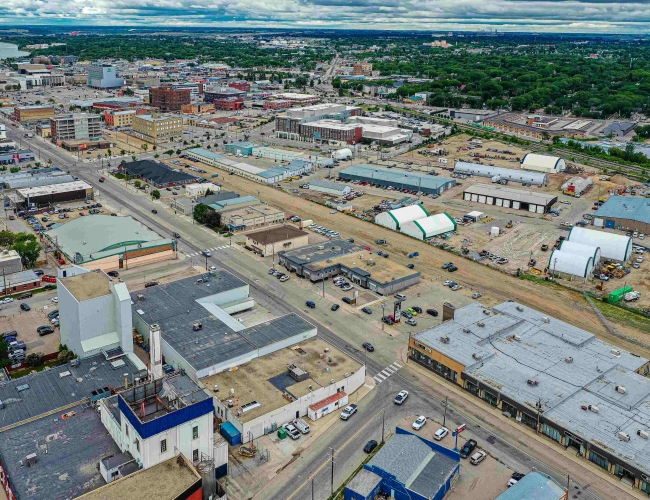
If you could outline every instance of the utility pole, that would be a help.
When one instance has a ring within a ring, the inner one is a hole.
[[[444,410],[443,423],[443,427],[445,427],[446,421],[446,416],[448,404],[448,398],[449,397],[445,396]]]
[[[311,484],[312,500],[314,500],[314,481],[312,478]]]
[[[206,261],[205,266],[207,272],[208,269],[208,257],[209,256],[205,255],[205,263]]]
[[[331,495],[333,498],[334,473],[334,453],[335,451],[332,447],[331,449]]]
[[[541,399],[538,399],[536,403],[537,415],[537,420],[536,433],[539,433],[540,416],[540,412],[542,404],[541,403]]]
[[[385,408],[382,412],[382,444],[384,443],[385,425]]]

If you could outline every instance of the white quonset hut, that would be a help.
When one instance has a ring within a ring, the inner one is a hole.
[[[566,164],[564,159],[557,157],[531,153],[527,153],[524,157],[521,163],[522,169],[535,171],[549,174],[561,172],[566,169]]]
[[[336,160],[346,160],[352,158],[352,151],[348,148],[344,148],[342,149],[333,151],[332,154],[332,158]]]
[[[590,245],[576,242],[572,241],[565,240],[561,242],[559,249],[560,251],[574,254],[578,255],[582,255],[593,258],[594,267],[598,265],[602,257],[601,250],[599,246]]]
[[[579,227],[573,227],[569,233],[567,240],[572,242],[585,244],[587,245],[600,247],[602,258],[609,259],[621,262],[626,262],[630,257],[632,250],[632,238],[630,237]]]
[[[437,235],[455,231],[457,227],[455,220],[448,214],[443,212],[438,214],[403,224],[400,230],[403,233],[422,240],[427,240]]]
[[[594,266],[593,257],[582,254],[575,254],[556,249],[551,253],[548,265],[548,269],[550,273],[566,277],[570,279],[577,277],[581,278],[586,281],[587,277],[593,272]]]
[[[421,203],[385,212],[378,214],[375,218],[375,223],[393,230],[399,231],[404,224],[431,216]]]
[[[543,173],[536,173],[519,170],[510,169],[460,161],[455,161],[454,174],[471,175],[491,178],[495,183],[504,180],[511,182],[516,182],[529,185],[544,186],[548,184],[548,176]]]

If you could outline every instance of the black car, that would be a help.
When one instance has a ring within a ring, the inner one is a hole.
[[[20,308],[24,311],[30,311],[31,309],[31,308],[28,304],[24,303],[23,302],[20,306]]]
[[[414,269],[415,265],[414,267],[414,264],[410,263],[412,264],[408,264],[406,267],[409,269]]]
[[[348,304],[351,304],[352,303],[352,299],[348,297],[344,297],[343,296],[342,301]]]
[[[517,481],[519,481],[524,478],[526,474],[521,473],[517,472],[514,472],[511,477],[513,479]]]
[[[147,288],[151,287],[159,285],[158,284],[158,282],[154,281],[149,281],[151,282],[146,282],[144,286]]]
[[[119,216],[115,213],[111,213],[110,215],[115,217]]]
[[[395,323],[391,318],[384,316],[386,317],[382,317],[382,322],[391,326]]]
[[[180,239],[181,237],[182,236],[178,233],[176,232],[174,233],[173,234],[174,238]]]
[[[45,326],[39,326],[37,329],[39,336],[42,336],[54,333],[54,329],[52,327],[43,325]]]
[[[438,316],[438,311],[434,309],[428,309],[427,308],[426,313],[435,317]]]
[[[362,311],[367,314],[372,314],[372,309],[368,307],[364,307],[363,309],[362,307]]]
[[[331,308],[332,311],[336,311],[341,307],[337,304],[333,304]]]
[[[55,289],[56,287],[56,285],[52,284],[46,284],[44,288],[45,288],[45,290]]]
[[[460,455],[462,458],[466,458],[472,454],[477,445],[476,441],[472,439],[469,439],[464,445],[461,449],[460,451]]]
[[[411,308],[417,312],[419,314],[423,313],[422,312],[422,309],[418,306],[412,306]]]
[[[26,298],[30,298],[34,295],[33,294],[32,292],[26,292],[19,296],[18,297],[19,300],[26,299]]]
[[[365,342],[361,345],[369,352],[374,352],[374,346],[368,342]]]
[[[371,440],[365,445],[364,450],[364,452],[368,453],[368,454],[373,452],[374,450],[378,445],[377,441],[375,440]]]
[[[159,211],[154,208],[151,212],[153,214],[157,214],[158,212]]]
[[[110,271],[106,274],[109,276],[117,278],[119,276],[119,272],[117,271]]]
[[[448,268],[448,272],[454,272],[458,270],[459,269],[455,266],[453,265]]]
[[[47,314],[48,318],[51,319],[52,319],[59,316],[59,309],[52,311]]]

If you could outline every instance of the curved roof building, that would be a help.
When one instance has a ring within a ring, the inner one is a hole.
[[[375,216],[375,223],[393,230],[400,230],[403,225],[410,222],[428,217],[430,215],[423,205],[419,204],[416,204],[381,213]]]
[[[600,247],[602,257],[608,259],[624,262],[628,260],[632,251],[632,238],[627,236],[621,235],[579,227],[573,227],[569,233],[567,240],[572,242],[585,244],[587,245]]]
[[[597,265],[600,261],[602,257],[600,247],[587,244],[579,243],[573,241],[563,240],[560,245],[559,250],[565,252],[580,255],[589,256],[593,258],[594,265]]]
[[[453,231],[455,231],[457,227],[455,220],[448,214],[443,212],[435,215],[409,222],[403,225],[400,230],[403,233],[422,240],[427,240],[437,235]]]
[[[566,169],[566,165],[565,160],[559,157],[549,156],[532,153],[528,153],[524,157],[521,163],[522,169],[543,172],[548,174],[561,172]]]
[[[594,268],[594,264],[593,257],[585,255],[575,254],[555,249],[551,254],[548,266],[549,272],[554,273],[561,273],[586,279],[593,270]]]
[[[455,174],[473,175],[492,178],[497,177],[501,180],[504,179],[510,182],[518,182],[523,184],[527,184],[539,186],[545,186],[548,182],[548,176],[544,173],[537,173],[520,170],[509,169],[505,168],[459,161],[456,160],[454,170]]]

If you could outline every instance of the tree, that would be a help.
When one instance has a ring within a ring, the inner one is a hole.
[[[134,93],[133,89],[129,88],[128,88],[124,90],[123,93],[126,96],[133,96],[134,94]]]
[[[133,161],[136,161],[137,159],[138,158],[134,155],[131,156],[131,157]]]
[[[543,131],[541,135],[542,139],[542,140],[547,141],[550,139],[550,136],[548,132],[547,131]]]
[[[209,227],[213,228],[219,226],[220,221],[220,217],[218,213],[212,210],[210,210],[205,216],[202,223]]]
[[[134,186],[139,189],[141,186],[142,185],[140,180],[135,180],[134,182]]]
[[[107,152],[107,157],[108,157],[112,156],[112,152],[111,149],[108,149]]]
[[[122,156],[125,156],[126,155],[126,151],[122,149],[120,152],[121,157]]]
[[[193,211],[193,216],[196,221],[202,223],[205,217],[210,210],[210,208],[206,205],[202,203],[198,203],[195,207]]]
[[[0,247],[6,248],[10,247],[14,244],[15,240],[15,234],[10,231],[0,231]]]
[[[168,155],[171,159],[171,157],[174,153],[175,152],[171,149],[168,150],[163,153],[164,155]]]
[[[74,352],[70,350],[66,349],[64,349],[59,351],[59,354],[58,359],[61,364],[64,364],[69,362],[76,358],[76,356]]]
[[[148,144],[145,143],[141,145],[141,148],[145,154],[148,149]]]
[[[177,149],[176,152],[177,155],[179,155],[183,152],[179,149]]]
[[[32,267],[37,260],[38,260],[41,248],[34,235],[27,235],[24,233],[20,233],[16,235],[16,240],[12,248],[20,255],[23,266],[27,268]]]
[[[155,200],[160,199],[161,195],[160,191],[156,189],[157,190],[153,190],[151,193],[152,198],[157,199]]]
[[[32,367],[41,366],[44,362],[44,355],[41,353],[32,353],[28,355],[27,354],[26,360],[27,364]]]

